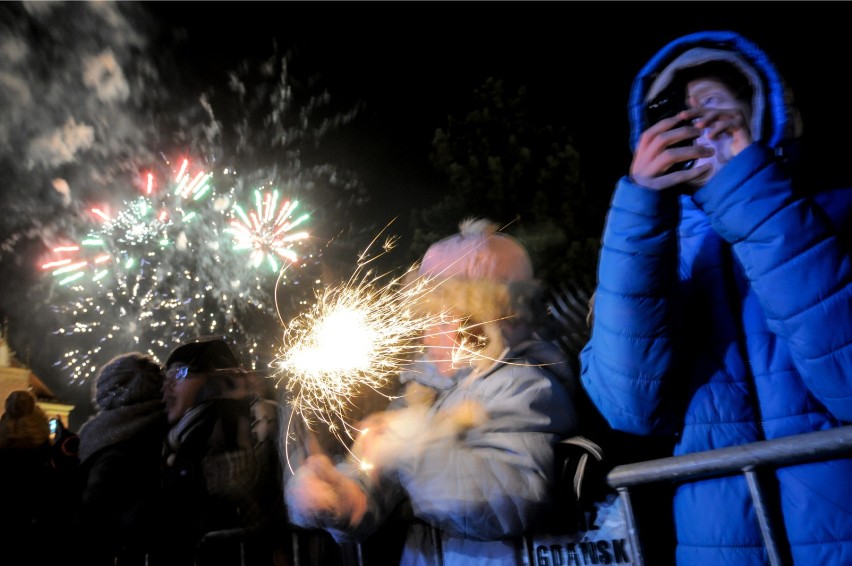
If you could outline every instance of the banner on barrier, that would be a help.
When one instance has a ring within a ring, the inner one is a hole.
[[[575,532],[564,534],[536,533],[530,537],[535,562],[533,566],[575,566],[632,564],[628,530],[622,511],[622,504],[616,493],[596,504],[595,511],[587,514],[587,525]]]

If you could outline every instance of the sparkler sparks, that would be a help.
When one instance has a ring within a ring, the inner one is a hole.
[[[344,284],[319,290],[314,304],[310,310],[294,318],[285,329],[283,345],[276,363],[279,374],[286,375],[286,385],[294,410],[303,417],[310,428],[318,422],[324,423],[332,434],[343,440],[343,435],[354,439],[353,428],[347,417],[355,405],[354,400],[368,388],[383,395],[390,378],[398,373],[420,347],[419,339],[424,331],[438,319],[440,315],[423,314],[416,306],[426,289],[425,281],[419,280],[412,284],[403,284],[400,276],[383,285],[380,277],[368,272],[359,278],[355,276]]]
[[[309,310],[293,318],[285,328],[282,347],[273,365],[276,369],[273,375],[284,382],[293,416],[300,416],[309,430],[315,432],[321,423],[347,451],[348,440],[354,440],[359,432],[351,415],[358,412],[358,399],[372,392],[387,398],[392,398],[387,387],[423,350],[423,338],[437,327],[460,329],[460,341],[449,347],[448,358],[455,361],[472,354],[462,321],[427,299],[440,281],[416,275],[416,266],[412,266],[401,275],[377,274],[369,268],[365,253],[352,277],[342,284],[317,290],[316,300]],[[382,252],[387,253],[393,246],[393,240],[388,238]],[[371,464],[367,462],[360,463],[366,470]]]
[[[449,266],[428,268],[418,276],[419,267],[412,266],[400,278],[374,274],[364,252],[354,275],[346,283],[319,291],[310,310],[292,320],[286,328],[274,375],[284,380],[292,411],[287,436],[293,423],[307,435],[305,446],[310,453],[318,444],[311,439],[321,423],[367,473],[376,462],[362,460],[356,445],[367,431],[358,429],[368,425],[369,419],[360,424],[350,416],[358,411],[357,400],[371,391],[391,399],[386,387],[402,372],[418,371],[416,363],[423,361],[424,383],[464,367],[471,368],[471,378],[499,363],[513,363],[503,360],[507,346],[501,321],[513,316],[516,306],[506,283],[459,273],[452,267],[489,240],[485,237],[465,250]],[[390,238],[383,248],[385,254],[394,244]],[[294,419],[301,416],[307,432]]]

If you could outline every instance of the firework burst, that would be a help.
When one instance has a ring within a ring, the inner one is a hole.
[[[231,234],[234,240],[234,250],[250,250],[251,265],[256,268],[266,261],[273,273],[280,271],[279,258],[291,263],[296,263],[299,257],[292,246],[294,242],[300,242],[308,237],[308,233],[303,231],[293,233],[293,229],[300,225],[309,218],[309,214],[303,214],[297,218],[292,218],[299,201],[289,200],[279,203],[279,194],[277,190],[263,192],[255,190],[255,208],[246,213],[239,204],[234,204],[232,209],[236,215],[225,232]]]
[[[189,159],[184,159],[174,178],[170,191],[176,213],[184,224],[191,221],[199,214],[194,208],[195,203],[203,200],[213,194],[212,172],[200,171],[193,175],[189,173]]]
[[[101,226],[91,231],[78,243],[60,245],[53,249],[53,259],[42,265],[42,269],[51,271],[59,286],[65,286],[83,280],[89,273],[91,281],[100,281],[113,269],[119,275],[138,266],[141,259],[150,249],[168,245],[167,229],[171,223],[164,214],[156,212],[155,207],[149,197],[139,197],[129,203],[113,218],[99,208],[92,208],[90,213],[104,222]]]
[[[230,334],[236,343],[242,343],[255,362],[259,352],[260,336],[273,330],[276,319],[272,294],[275,280],[245,273],[244,257],[222,244],[230,195],[217,194],[213,186],[213,174],[206,171],[192,173],[188,160],[183,159],[178,170],[169,173],[159,188],[154,174],[147,174],[141,196],[124,204],[116,214],[106,205],[90,210],[100,224],[79,242],[55,247],[53,260],[44,264],[64,301],[56,301],[52,307],[61,321],[54,333],[67,338],[73,344],[56,364],[69,372],[73,381],[84,382],[111,356],[129,350],[145,351],[156,359],[177,343],[200,334]],[[213,202],[204,202],[210,197],[217,197]]]

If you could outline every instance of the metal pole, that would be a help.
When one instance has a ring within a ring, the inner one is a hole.
[[[639,538],[638,528],[632,506],[629,490],[626,488],[620,488],[617,490],[622,506],[622,513],[625,520],[628,535],[630,542],[632,559],[635,566],[644,566],[644,558]]]
[[[744,473],[754,505],[755,511],[771,566],[784,566],[790,563],[785,557],[787,553],[783,553],[779,543],[775,535],[777,526],[774,522],[768,506],[760,480],[756,471],[752,469],[746,469]]]

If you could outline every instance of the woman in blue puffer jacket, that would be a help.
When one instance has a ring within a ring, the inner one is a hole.
[[[842,426],[852,420],[852,276],[848,246],[852,189],[819,192],[793,184],[784,153],[801,129],[789,90],[766,54],[752,42],[733,32],[713,31],[687,35],[668,44],[645,65],[633,84],[629,105],[634,155],[629,175],[619,180],[608,215],[600,259],[592,336],[581,355],[583,383],[594,403],[615,429],[643,435],[674,434],[676,456]],[[781,508],[794,564],[833,565],[852,563],[852,459],[840,459],[779,468],[776,472]],[[684,483],[677,488],[674,503],[678,565],[734,564],[743,566],[767,564],[768,559],[744,477],[737,476]],[[651,113],[665,100],[686,105],[672,116],[657,121]]]

